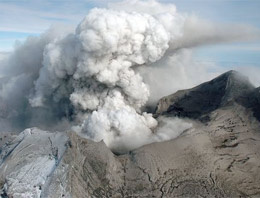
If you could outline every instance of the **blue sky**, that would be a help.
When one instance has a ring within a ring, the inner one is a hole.
[[[108,2],[115,2],[117,1],[95,0],[12,0],[0,0],[0,51],[12,51],[15,42],[24,40],[31,35],[38,35],[54,24],[65,24],[74,26],[78,24],[91,8],[96,7],[105,7]],[[161,0],[161,2],[174,3],[179,11],[182,12],[196,15],[209,20],[222,23],[236,23],[249,24],[258,27],[260,30],[260,0]],[[241,43],[237,43],[203,47],[195,50],[195,59],[198,61],[204,61],[215,62],[224,66],[242,65],[240,66],[251,65],[260,67],[260,40],[259,42]]]
[[[179,11],[191,13],[206,19],[219,23],[225,23],[248,24],[256,27],[260,29],[260,0],[176,0],[175,3]],[[211,46],[202,47],[196,50],[195,57],[197,61],[207,62],[212,62],[225,67],[248,66],[255,66],[260,67],[260,41],[255,41],[255,42],[223,44]]]

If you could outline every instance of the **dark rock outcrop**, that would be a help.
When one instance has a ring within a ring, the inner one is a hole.
[[[239,97],[237,97],[235,101],[239,104],[252,111],[254,116],[260,121],[260,87],[254,89],[248,93],[243,95],[242,93]]]
[[[217,109],[226,106],[231,105],[235,102],[240,102],[244,107],[255,109],[257,116],[258,114],[256,110],[260,108],[259,97],[259,90],[254,88],[254,87],[249,81],[246,77],[235,71],[229,71],[210,81],[202,84],[194,88],[186,90],[182,90],[175,93],[169,96],[162,98],[159,102],[157,106],[155,114],[157,115],[166,115],[173,116],[188,117],[194,119],[199,119],[202,121],[208,121],[208,114]]]

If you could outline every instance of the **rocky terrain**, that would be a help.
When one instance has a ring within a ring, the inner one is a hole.
[[[59,164],[66,149],[66,143],[68,139],[65,133],[57,132],[56,133],[52,132],[43,131],[36,128],[30,128],[32,129],[27,129],[14,138],[14,140],[3,145],[0,155],[0,182],[2,190],[1,195],[3,197],[44,197],[45,188],[48,188],[50,182],[54,171]]]
[[[260,197],[260,88],[256,88],[242,75],[234,71],[230,71],[210,81],[191,89],[179,91],[160,100],[156,109],[155,117],[180,117],[192,123],[193,127],[185,131],[177,138],[169,141],[149,144],[123,155],[114,155],[103,142],[95,142],[82,138],[75,133],[53,133],[41,131],[37,129],[27,129],[18,136],[10,143],[2,145],[1,151],[0,182],[2,190],[2,197],[148,197]]]

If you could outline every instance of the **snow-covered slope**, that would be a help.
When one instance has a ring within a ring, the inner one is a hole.
[[[41,197],[50,181],[52,175],[58,165],[60,160],[66,149],[66,143],[68,139],[66,133],[41,131],[43,130],[35,128],[25,130],[17,136],[13,142],[4,146],[0,156],[0,175],[2,188],[1,196],[10,195],[14,198],[26,197]]]

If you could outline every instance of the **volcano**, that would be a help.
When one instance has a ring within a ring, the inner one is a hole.
[[[17,136],[6,133],[2,134],[0,154],[0,185],[2,197],[260,197],[260,88],[255,88],[246,77],[235,71],[229,71],[208,82],[202,84],[190,89],[178,91],[159,100],[154,116],[158,119],[163,118],[169,119],[178,117],[192,123],[192,127],[183,131],[177,138],[168,141],[149,144],[133,150],[125,154],[116,155],[102,142],[95,142],[81,137],[75,133],[49,132],[35,128],[27,129]]]

